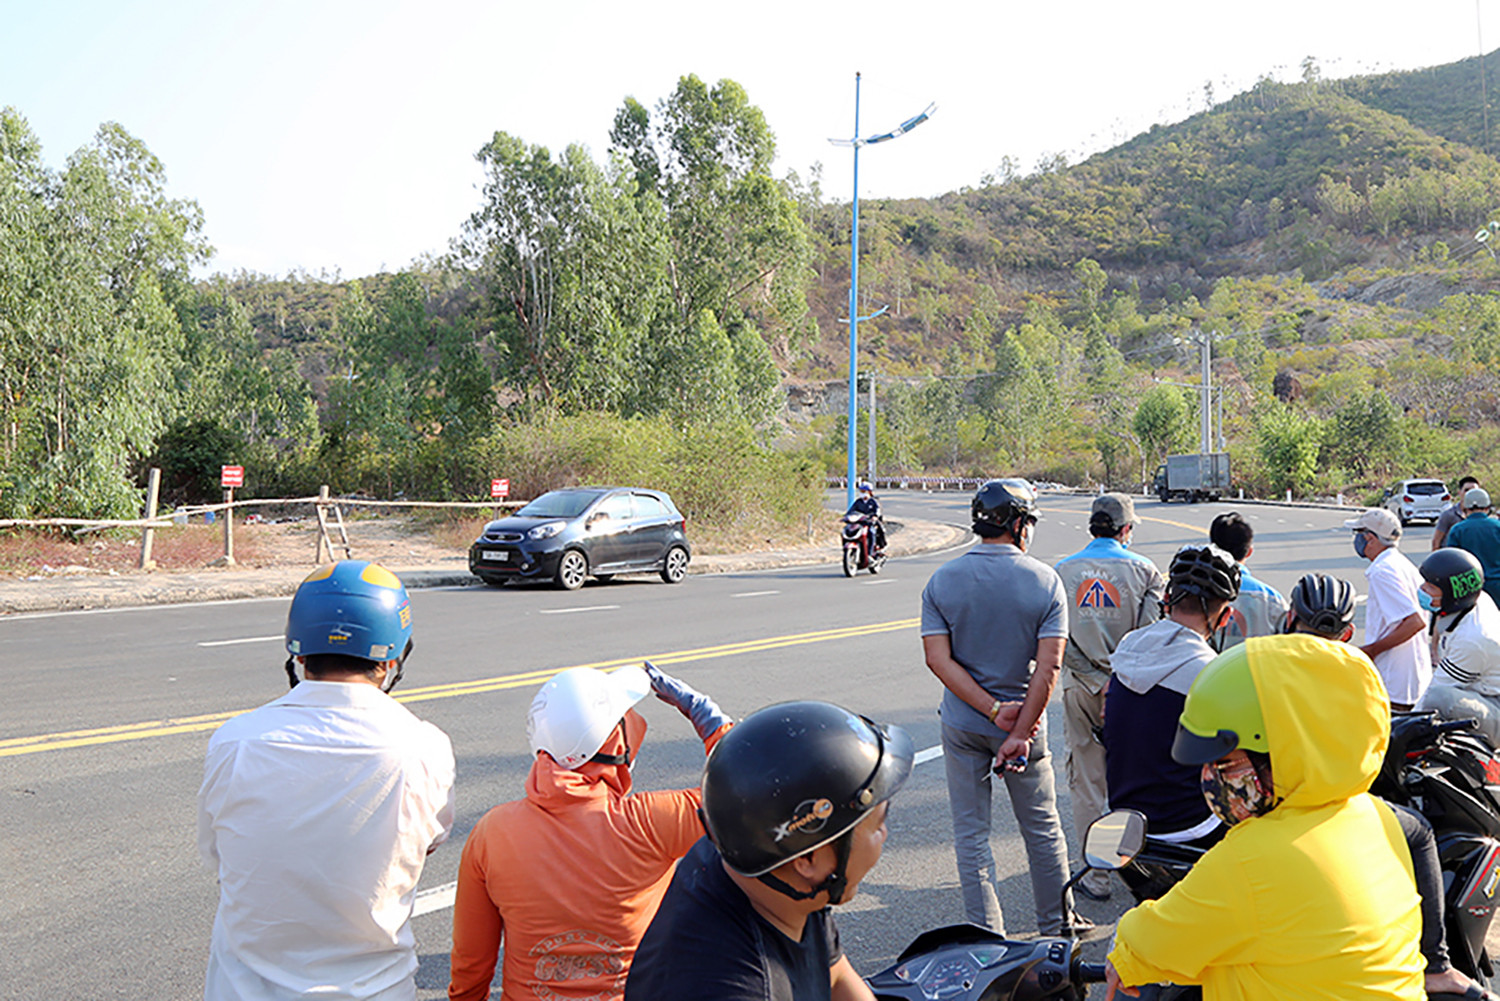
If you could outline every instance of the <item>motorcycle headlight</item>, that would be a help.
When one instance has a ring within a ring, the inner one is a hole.
[[[527,533],[529,538],[536,540],[541,540],[550,538],[560,533],[566,526],[566,522],[551,522],[536,527],[532,529]]]

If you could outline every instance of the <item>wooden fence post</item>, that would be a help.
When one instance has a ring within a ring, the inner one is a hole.
[[[160,468],[153,467],[149,470],[146,518],[150,520],[156,517],[158,505],[161,474]],[[152,556],[154,537],[154,528],[149,525],[143,528],[138,568],[144,570],[152,570],[157,566]]]
[[[224,512],[224,550],[223,561],[226,566],[231,566],[235,565],[232,528],[233,524],[233,507],[234,487],[226,487],[224,491],[224,501],[226,505]]]
[[[330,497],[330,491],[328,485],[322,485],[319,489],[318,499],[315,510],[319,529],[316,538],[315,565],[320,565],[325,562],[324,555],[326,551],[328,561],[333,561],[331,546],[327,537],[326,518],[326,512]]]

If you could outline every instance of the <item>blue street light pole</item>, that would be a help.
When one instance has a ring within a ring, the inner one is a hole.
[[[859,91],[861,74],[856,72],[854,138],[848,140],[830,139],[834,145],[852,147],[854,152],[853,181],[851,257],[851,278],[849,299],[850,353],[849,359],[846,506],[852,505],[855,496],[857,455],[856,449],[858,340],[857,331],[858,322],[875,318],[885,311],[886,306],[867,317],[858,317],[859,200],[858,173],[859,151],[861,147],[895,139],[928,119],[937,107],[932,103],[920,114],[909,119],[889,132],[866,138],[859,137]]]

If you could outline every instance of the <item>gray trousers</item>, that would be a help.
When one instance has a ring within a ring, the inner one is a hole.
[[[1096,692],[1072,671],[1065,671],[1062,687],[1066,747],[1068,753],[1066,771],[1073,813],[1075,836],[1081,841],[1090,824],[1108,811],[1105,748],[1095,734],[1103,725],[1105,690],[1102,686]],[[1083,878],[1087,888],[1099,893],[1107,892],[1110,884],[1108,872],[1093,872]]]
[[[994,859],[990,843],[993,765],[1006,734],[998,730],[991,734],[972,733],[943,724],[942,743],[954,833],[956,862],[963,896],[966,920],[1004,934],[1006,930],[998,898]],[[1037,735],[1032,741],[1025,770],[1003,774],[1006,788],[1026,848],[1039,932],[1058,935],[1072,907],[1071,898],[1063,909],[1062,890],[1069,878],[1066,843],[1057,808],[1054,776],[1047,748],[1045,716]]]
[[[1478,693],[1456,685],[1431,684],[1420,701],[1419,708],[1436,711],[1444,720],[1475,718],[1479,725],[1479,730],[1495,747],[1500,747],[1500,699]]]

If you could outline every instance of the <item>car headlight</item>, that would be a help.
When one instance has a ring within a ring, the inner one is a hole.
[[[537,540],[548,539],[560,533],[566,526],[566,522],[552,522],[535,527],[527,533],[529,538]]]

